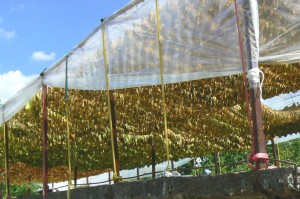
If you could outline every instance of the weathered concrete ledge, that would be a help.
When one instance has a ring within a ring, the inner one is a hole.
[[[232,173],[221,175],[193,177],[165,177],[147,181],[123,182],[112,185],[105,185],[96,187],[80,188],[71,190],[71,199],[124,199],[128,198],[133,199],[196,199],[200,198],[221,199],[293,199],[300,198],[300,188],[298,182],[298,189],[295,189],[294,184],[294,170],[290,168],[282,168],[278,169],[272,169],[255,172],[250,172]],[[67,199],[66,192],[57,192],[47,194],[47,199]],[[41,195],[35,196],[20,197],[20,199],[42,199]],[[298,181],[300,180],[298,176]]]

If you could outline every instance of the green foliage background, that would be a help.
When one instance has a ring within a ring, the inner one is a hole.
[[[201,161],[200,165],[195,165],[194,160],[178,168],[179,172],[184,175],[205,175],[209,174],[213,175],[216,174],[215,167],[216,156],[214,154],[200,157]],[[299,154],[300,150],[300,138],[286,142],[280,143],[276,145],[276,149],[278,156],[279,160],[284,160],[295,163],[300,166],[300,158]],[[239,152],[220,152],[219,155],[220,164],[226,164],[238,162],[246,159],[250,152],[251,151],[241,151]],[[246,163],[240,164],[221,167],[221,173],[236,172],[246,171],[250,171],[250,169]],[[267,150],[270,158],[274,158],[272,147],[271,145],[267,145]],[[281,163],[281,167],[287,167],[291,165]],[[274,164],[273,161],[270,161],[269,164],[270,165]],[[191,168],[197,168],[194,170]]]
[[[11,184],[10,188],[10,192],[11,196],[18,197],[18,196],[33,195],[37,195],[38,189],[40,189],[42,185],[34,182],[30,182],[28,183],[24,183],[19,185]],[[0,186],[0,188],[2,192],[2,197],[5,198],[4,196],[6,195],[6,190],[5,183],[1,183]]]

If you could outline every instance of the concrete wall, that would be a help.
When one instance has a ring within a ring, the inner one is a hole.
[[[81,188],[73,189],[71,192],[71,198],[74,199],[131,199],[195,199],[199,198],[222,199],[269,199],[273,198],[280,199],[293,199],[300,198],[300,191],[294,189],[293,178],[293,169],[273,169],[257,172],[253,172],[231,173],[223,175],[192,177],[167,177],[146,181],[125,182],[117,183],[111,186],[107,185],[95,187]],[[47,199],[67,199],[66,192],[47,193]],[[22,197],[19,199],[42,199],[42,196],[32,196],[30,197]]]
[[[107,185],[103,185],[103,186],[92,187],[80,188],[72,189],[71,192],[71,198],[74,199],[112,199],[113,197],[112,186]],[[66,199],[67,197],[67,192],[65,191],[61,191],[63,192],[57,192],[47,193],[47,199]],[[42,195],[39,195],[35,196],[30,196],[18,197],[18,199],[20,198],[23,199],[43,199]]]

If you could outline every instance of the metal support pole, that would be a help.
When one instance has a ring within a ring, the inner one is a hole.
[[[78,186],[77,185],[77,180],[78,168],[77,164],[75,164],[74,171],[74,187]]]
[[[157,36],[159,56],[160,68],[161,87],[162,101],[162,105],[164,121],[164,129],[166,148],[167,166],[167,171],[170,167],[170,159],[169,144],[168,133],[167,116],[167,112],[165,96],[165,86],[164,77],[163,72],[164,74],[163,59],[163,48],[161,38],[161,25],[159,8],[159,4],[158,0],[156,0],[156,10],[157,28]]]
[[[205,166],[203,159],[204,161],[204,156],[200,156],[201,162],[201,164],[200,169],[202,166],[202,175],[205,175],[206,175]],[[200,173],[199,171],[199,175],[201,175]]]
[[[137,180],[140,180],[140,174],[138,166],[137,169]]]
[[[44,83],[42,86],[42,111],[43,109],[42,116],[42,126],[43,144],[43,199],[46,199],[46,193],[48,189],[48,183],[47,185],[48,179],[48,165],[47,158],[48,160],[47,142],[47,131],[48,127],[47,108],[47,87]]]
[[[5,122],[4,125],[4,136],[5,152],[5,177],[6,193],[6,198],[9,199],[10,197],[10,190],[9,173],[9,142],[8,126],[8,122]],[[4,121],[4,116],[3,119]]]
[[[54,182],[52,182],[52,192],[54,192]],[[31,180],[30,179],[30,181],[31,181]]]
[[[67,199],[70,199],[71,197],[70,188],[71,190],[72,182],[72,172],[71,167],[72,169],[71,160],[71,149],[70,132],[69,118],[70,112],[69,98],[68,91],[68,58],[69,56],[67,54],[66,58],[66,62],[65,79],[65,103],[66,117],[67,139],[68,157],[68,175],[69,173],[68,182]]]
[[[115,154],[116,172],[117,176],[120,176],[119,170],[120,166],[119,158],[118,141],[117,137],[118,135],[116,127],[115,107],[115,101],[114,94],[114,90],[110,90],[109,93],[110,97],[110,101],[111,107],[110,105],[111,110],[111,114],[112,122],[113,131],[114,149]]]
[[[250,88],[250,95],[252,111],[252,115],[254,134],[254,152],[257,153],[266,153],[266,148],[265,150],[266,145],[265,136],[263,132],[263,126],[262,111],[259,93],[260,93],[259,89],[252,88],[251,90]],[[260,159],[256,162],[256,169],[262,169],[267,168],[267,161]]]
[[[108,62],[107,58],[105,34],[104,19],[101,19],[102,25],[102,35],[103,49],[104,63],[105,67],[106,85],[107,96],[108,104],[109,118],[109,122],[111,134],[111,139],[112,151],[113,161],[114,175],[114,179],[115,177],[119,178],[119,162],[118,164],[116,160],[117,160],[116,155],[118,156],[118,152],[115,151],[116,145],[115,147],[115,142],[117,142],[116,122],[115,121],[114,101],[115,100],[110,98],[113,97],[113,91],[110,91],[110,83],[108,75],[109,71],[108,66]],[[113,104],[110,103],[113,102]],[[113,111],[114,113],[111,112]],[[113,118],[114,116],[114,120]]]
[[[252,120],[253,132],[253,150],[254,154],[261,153],[266,153],[266,143],[265,136],[263,132],[263,118],[261,104],[261,96],[260,83],[256,83],[258,84],[254,86],[250,86],[250,95]],[[253,53],[251,46],[251,41],[256,41],[255,35],[250,31],[250,23],[253,17],[254,13],[252,11],[251,6],[255,6],[251,0],[243,0],[244,15],[246,39],[246,54],[248,69],[258,68],[258,61],[253,59]],[[262,159],[258,159],[256,163],[256,170],[267,168],[267,161]]]
[[[156,169],[155,168],[156,163],[155,156],[156,151],[155,146],[154,138],[152,137],[151,151],[152,161],[152,179],[155,179],[156,174],[155,176]]]
[[[111,184],[111,173],[110,175],[111,172],[109,170],[108,175],[108,180],[110,186]]]

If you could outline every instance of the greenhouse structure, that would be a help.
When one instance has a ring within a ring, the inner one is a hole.
[[[43,182],[45,195],[48,183],[69,180],[69,188],[76,172],[78,178],[113,171],[115,180],[119,180],[118,170],[123,169],[132,169],[166,161],[176,160],[187,157],[197,157],[215,152],[248,150],[253,151],[249,158],[249,164],[254,170],[268,167],[265,160],[268,156],[265,150],[266,141],[278,136],[300,132],[300,107],[296,104],[287,110],[276,111],[264,104],[264,100],[284,93],[300,91],[300,2],[296,0],[197,0],[134,0],[108,18],[102,19],[100,24],[79,44],[51,66],[0,107],[1,138],[2,142],[0,157],[6,161],[0,165],[0,170],[5,176],[1,181],[6,182],[7,190],[9,182],[16,183],[26,182],[30,179],[37,182]]]

